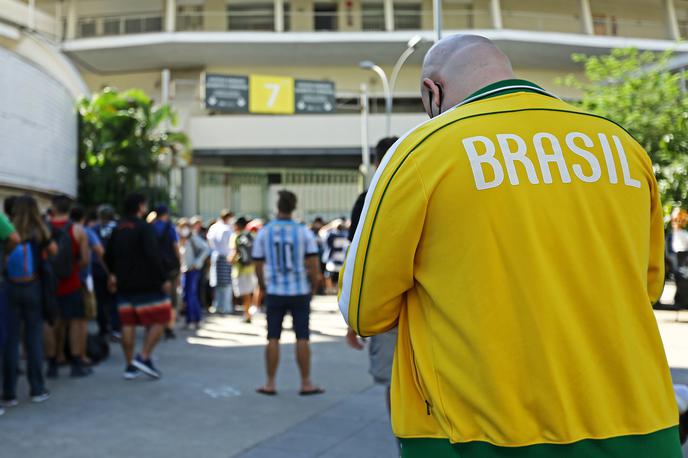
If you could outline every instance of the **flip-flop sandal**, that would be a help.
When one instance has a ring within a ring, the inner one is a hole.
[[[321,388],[318,388],[314,389],[305,391],[303,390],[299,392],[299,395],[304,396],[310,396],[324,394],[325,390]]]
[[[277,395],[277,391],[275,390],[270,390],[263,388],[265,387],[261,387],[256,389],[256,393],[268,396],[273,396]]]

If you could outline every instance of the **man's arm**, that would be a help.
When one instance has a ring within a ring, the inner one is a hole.
[[[264,261],[254,261],[255,271],[258,282],[259,287],[263,292],[266,289],[264,273]]]
[[[313,294],[315,294],[320,286],[322,280],[321,275],[320,264],[319,259],[317,253],[305,257],[305,265],[307,273],[312,289]]]
[[[265,292],[266,288],[264,272],[264,263],[266,255],[266,247],[265,228],[259,231],[254,242],[251,255],[254,262],[255,270],[258,281],[258,284],[261,291]]]
[[[647,274],[647,286],[648,296],[650,304],[655,304],[660,299],[664,286],[665,252],[664,248],[665,238],[663,216],[663,211],[656,179],[653,175],[650,188],[651,194],[650,237],[650,247],[649,260]]]
[[[373,335],[385,332],[396,326],[401,309],[405,304],[406,292],[414,286],[414,260],[424,224],[427,200],[425,187],[413,158],[408,156],[409,152],[400,150],[379,170],[369,190],[358,228],[359,233],[350,247],[340,281],[339,305],[344,317],[356,333],[363,336]]]
[[[90,250],[89,246],[88,237],[83,227],[78,224],[74,224],[73,231],[74,237],[77,242],[79,246],[80,252],[79,266],[82,268],[87,267],[90,259]]]
[[[306,270],[311,286],[314,295],[320,287],[322,282],[320,265],[319,252],[317,242],[314,233],[304,226],[302,229],[303,230],[304,238],[306,244],[305,249],[305,253],[306,257],[304,261]]]

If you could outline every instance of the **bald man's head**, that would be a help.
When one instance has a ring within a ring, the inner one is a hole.
[[[427,53],[424,60],[421,81],[421,94],[423,103],[427,113],[433,117],[459,103],[472,93],[489,84],[506,79],[514,78],[509,58],[487,38],[475,35],[453,35],[438,42]]]

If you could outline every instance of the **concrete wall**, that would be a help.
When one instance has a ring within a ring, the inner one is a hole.
[[[607,34],[615,34],[619,36],[645,38],[657,38],[661,39],[668,38],[666,23],[664,4],[663,0],[627,0],[621,1],[599,0],[590,0],[593,17],[598,17],[598,32],[606,27]]]
[[[63,193],[74,196],[77,190],[77,119],[74,107],[74,100],[68,90],[45,72],[6,49],[0,48],[0,117],[3,121],[0,125],[0,161],[3,165],[0,169],[0,185],[19,189],[34,190],[44,193]]]

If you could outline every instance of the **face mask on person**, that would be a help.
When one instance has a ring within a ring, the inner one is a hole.
[[[185,227],[180,230],[180,235],[185,238],[187,238],[190,236],[191,232],[189,228],[187,227]]]

